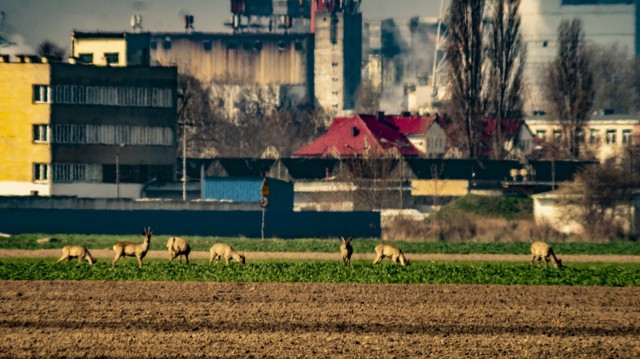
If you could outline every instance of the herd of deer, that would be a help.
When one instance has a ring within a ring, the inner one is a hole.
[[[112,268],[115,268],[115,264],[122,256],[136,257],[140,268],[142,268],[142,260],[148,251],[152,234],[149,226],[142,233],[144,239],[142,243],[126,242],[118,242],[113,247],[115,255],[112,261]],[[531,266],[537,259],[537,266],[540,267],[542,259],[545,259],[547,269],[551,260],[557,269],[562,268],[562,262],[556,256],[553,250],[547,243],[537,241],[531,244],[532,257]],[[391,244],[381,243],[375,247],[376,257],[372,264],[378,264],[385,258],[389,258],[394,263],[400,263],[403,267],[411,264],[405,256],[401,249]],[[214,257],[218,265],[220,258],[224,258],[227,266],[232,259],[244,265],[246,257],[234,250],[231,246],[221,243],[216,243],[211,247],[209,265],[213,263]],[[178,257],[181,263],[184,256],[187,265],[189,261],[188,257],[191,251],[189,244],[183,239],[179,237],[169,237],[167,244],[169,255],[169,262]],[[95,261],[86,247],[77,245],[69,245],[62,248],[62,255],[57,262],[68,261],[72,258],[77,258],[80,264],[85,258],[91,266]],[[342,241],[340,248],[343,264],[350,267],[353,250],[351,244],[352,238],[341,237]]]

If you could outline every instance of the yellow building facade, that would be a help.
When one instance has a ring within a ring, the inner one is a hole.
[[[28,195],[37,193],[45,195],[50,194],[50,183],[45,180],[48,176],[46,164],[51,163],[51,144],[47,141],[39,141],[34,138],[34,129],[41,128],[48,128],[51,110],[51,104],[46,102],[46,98],[40,97],[38,102],[34,96],[34,89],[40,89],[36,86],[42,85],[42,89],[48,88],[51,76],[50,65],[46,63],[29,63],[30,58],[22,58],[23,63],[8,63],[8,57],[4,57],[0,65],[0,91],[3,95],[0,104],[0,189],[4,192],[22,195]],[[41,138],[45,139],[48,133],[43,133]],[[43,96],[50,96],[50,93],[44,93]]]
[[[110,36],[90,38],[80,38],[72,37],[72,55],[79,63],[92,64],[100,66],[127,66],[127,44],[124,35],[120,33],[120,37]]]

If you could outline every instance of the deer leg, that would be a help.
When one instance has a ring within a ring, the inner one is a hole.
[[[546,259],[545,260],[546,268],[548,268],[550,260],[548,256],[544,258]]]
[[[142,266],[142,261],[140,256],[136,256],[137,259],[139,264],[139,267],[141,270]]]
[[[188,265],[189,262],[188,255],[183,256],[185,257],[186,264]]]
[[[113,260],[112,261],[112,268],[115,268],[115,264],[119,258],[120,258],[122,254],[121,253],[117,253]]]
[[[536,258],[536,256],[534,255],[531,260],[530,265],[534,265],[534,262]]]
[[[83,256],[78,256],[78,263],[81,264],[82,264],[82,262],[84,258]]]
[[[230,257],[226,257],[225,260],[226,258],[226,265],[229,265],[230,261]]]
[[[57,262],[55,263],[58,263],[66,259],[64,255],[60,258],[59,258]]]
[[[220,263],[219,262],[221,256],[220,255],[216,255],[216,265]]]
[[[374,261],[373,264],[378,264],[383,260],[384,256],[382,255],[378,255]]]

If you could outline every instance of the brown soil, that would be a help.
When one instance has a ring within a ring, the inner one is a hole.
[[[271,357],[537,357],[592,358],[613,357],[640,358],[640,288],[627,288],[536,286],[323,284],[289,283],[223,283],[90,281],[0,281],[0,357]]]
[[[468,254],[407,254],[411,260],[434,261],[508,261],[512,262],[521,261],[530,261],[531,257],[526,255]],[[245,252],[247,260],[287,259],[340,260],[340,253],[294,252]],[[561,255],[562,263],[579,262],[636,263],[640,263],[640,256],[628,255]],[[33,258],[60,257],[61,249],[21,250],[0,249],[0,258]],[[91,249],[91,254],[96,258],[113,258],[113,250],[104,249]],[[154,250],[147,253],[146,258],[168,258],[167,251]],[[374,252],[363,254],[353,254],[353,260],[373,260],[375,256]],[[203,251],[197,251],[190,254],[190,259],[209,259],[209,252]]]

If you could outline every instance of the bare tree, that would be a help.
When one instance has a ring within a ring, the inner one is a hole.
[[[48,58],[52,61],[62,61],[66,54],[66,49],[49,40],[45,40],[39,44],[36,50],[37,55]]]
[[[526,48],[520,32],[521,17],[519,13],[520,0],[495,0],[490,2],[490,15],[488,27],[489,39],[486,50],[489,69],[488,88],[493,90],[487,93],[489,97],[488,108],[488,114],[496,119],[493,130],[492,156],[496,159],[504,159],[507,154],[504,144],[506,140],[506,135],[503,131],[503,121],[520,119],[522,115],[523,102],[522,98],[523,86],[523,75],[526,53]]]
[[[485,0],[452,0],[446,18],[446,23],[448,42],[448,46],[446,55],[448,60],[448,77],[450,89],[450,100],[447,106],[449,112],[455,121],[464,122],[464,131],[466,138],[466,149],[470,158],[475,158],[478,154],[481,129],[486,103],[482,73],[483,67],[483,24]]]
[[[618,113],[632,114],[637,110],[636,103],[638,100],[638,95],[634,87],[635,75],[634,60],[630,58],[626,50],[622,48],[617,44],[607,45],[598,45],[594,44],[590,46],[590,53],[594,77],[595,96],[593,108],[599,110],[610,109]]]
[[[580,134],[592,108],[595,93],[593,75],[590,62],[589,54],[585,46],[584,33],[581,20],[573,18],[572,22],[564,19],[558,27],[558,50],[556,58],[551,63],[547,74],[546,89],[545,93],[549,104],[550,113],[556,116],[561,124],[563,132],[563,138],[571,158],[577,159],[580,154]]]
[[[624,207],[630,205],[631,194],[637,184],[632,173],[624,166],[609,163],[599,166],[591,166],[586,168],[576,176],[575,180],[562,186],[560,192],[566,194],[561,197],[561,202],[570,208],[576,208],[575,213],[569,210],[565,215],[566,219],[574,220],[583,225],[586,233],[599,236],[619,237],[624,231],[619,220],[626,219],[626,211]]]
[[[190,126],[179,126],[179,136],[182,136],[182,131],[187,131],[187,152],[189,157],[211,157],[217,153],[219,144],[221,144],[224,137],[224,129],[220,122],[221,113],[214,112],[210,95],[210,91],[198,79],[191,75],[186,73],[180,73],[178,76],[178,119],[183,124],[190,123]]]
[[[362,80],[359,86],[356,94],[356,98],[355,111],[362,114],[375,114],[379,111],[382,94],[376,90],[372,83],[367,80]]]

